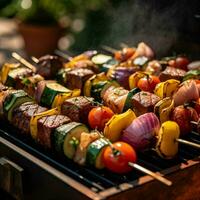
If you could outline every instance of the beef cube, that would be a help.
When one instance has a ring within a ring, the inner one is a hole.
[[[139,92],[132,97],[132,102],[133,108],[135,112],[136,115],[138,116],[144,114],[148,112],[153,112],[155,104],[160,100],[160,99],[161,98],[156,95],[149,92],[146,92],[143,91]]]
[[[46,79],[52,79],[59,70],[60,69],[63,67],[63,64],[61,60],[58,56],[50,55],[47,55],[43,56],[39,58],[39,62],[37,64],[37,73],[42,76]]]
[[[42,107],[32,102],[26,102],[21,105],[13,111],[13,115],[12,124],[19,129],[20,129],[21,133],[28,134],[30,134],[30,123],[31,117],[35,114],[41,113],[47,110],[47,108]]]
[[[160,73],[159,78],[161,82],[162,80],[162,82],[167,80],[170,79],[174,79],[179,80],[181,81],[185,75],[186,74],[186,70],[185,72],[184,70],[172,67],[167,67],[165,70]]]
[[[68,72],[66,76],[67,78],[67,88],[72,89],[81,89],[81,91],[83,87],[85,82],[92,76],[94,75],[94,72],[91,70],[84,68],[76,68],[78,69],[74,69]]]
[[[61,115],[50,115],[52,116],[48,116],[42,117],[42,118],[38,120],[37,129],[38,129],[37,138],[38,143],[45,147],[46,148],[51,148],[52,146],[52,140],[53,136],[52,136],[54,129],[55,129],[60,126],[67,123],[71,122],[71,121],[67,116]]]
[[[87,118],[88,120],[88,115],[91,109],[95,107],[94,104],[94,100],[95,99],[82,96],[78,96],[80,97],[76,97],[65,100],[61,107],[61,112],[62,114],[67,116],[73,121],[78,122],[82,122],[87,124],[88,123]]]

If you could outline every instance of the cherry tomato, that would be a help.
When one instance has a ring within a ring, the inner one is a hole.
[[[115,55],[115,59],[121,62],[128,60],[135,52],[135,49],[133,48],[124,48],[120,51],[116,51],[114,57]]]
[[[126,173],[132,170],[132,168],[127,164],[130,162],[131,162],[135,163],[137,159],[136,153],[134,149],[128,144],[124,142],[115,142],[117,143],[113,143],[112,147],[110,146],[106,147],[106,148],[103,155],[103,161],[106,168],[116,173]]]
[[[168,64],[172,67],[179,68],[180,69],[187,70],[187,65],[190,63],[188,58],[183,56],[179,56],[175,59],[173,59],[168,62]]]
[[[159,83],[160,83],[160,81],[158,77],[157,76],[149,75],[150,76],[146,76],[142,78],[138,81],[137,85],[140,89],[144,91],[153,92],[153,89],[154,91],[156,85]]]
[[[97,128],[97,129],[102,131],[104,129],[105,125],[114,114],[114,112],[109,108],[105,106],[99,106],[94,108],[90,111],[88,116],[88,120],[90,127],[94,129]]]

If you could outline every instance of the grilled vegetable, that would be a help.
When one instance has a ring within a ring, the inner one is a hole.
[[[54,107],[58,104],[57,102],[55,103],[54,101],[58,101],[58,100],[54,98],[59,94],[62,93],[66,94],[68,98],[72,95],[71,94],[72,91],[66,88],[55,82],[46,82],[44,89],[41,96],[40,103],[45,106],[50,107],[53,105]]]
[[[132,89],[138,86],[139,85],[137,85],[139,80],[144,77],[147,76],[148,76],[148,74],[144,72],[138,71],[140,72],[136,72],[129,77],[129,85],[130,89]]]
[[[139,88],[133,88],[135,89],[130,90],[128,94],[123,108],[123,112],[127,111],[130,107],[130,109],[133,108],[132,99],[132,97],[136,94],[141,91]]]
[[[107,169],[111,170],[113,172],[123,174],[121,173],[126,173],[132,170],[133,169],[129,166],[129,162],[135,163],[137,159],[137,156],[135,150],[128,144],[124,142],[118,142],[106,147],[106,148],[103,155],[103,161]]]
[[[97,129],[101,131],[103,131],[104,128],[106,123],[107,123],[114,114],[112,110],[109,108],[105,106],[99,106],[94,108],[89,112],[88,119],[89,124],[92,129]]]
[[[172,111],[174,108],[174,101],[169,97],[167,97],[163,99],[158,102],[154,107],[154,112],[158,117],[161,123],[165,122],[166,121],[170,120],[170,116]]]
[[[178,90],[176,93],[174,93],[173,97],[175,105],[175,106],[182,105],[185,103],[189,102],[193,100],[197,100],[199,98],[199,94],[198,87],[195,81],[193,80],[188,80],[187,82],[186,80]]]
[[[159,130],[160,126],[159,120],[158,119],[154,113],[146,113],[133,120],[131,124],[124,130],[122,135],[121,136],[121,140],[128,143],[129,144],[137,150],[142,150],[148,147],[150,143],[151,143],[153,138]]]
[[[95,141],[100,138],[100,133],[96,131],[92,131],[94,132],[88,133],[82,132],[80,137],[80,141],[77,147],[75,155],[73,159],[74,161],[75,162],[81,165],[84,165],[86,161],[87,150],[89,145]],[[93,162],[92,164],[94,164]]]
[[[76,150],[80,140],[81,134],[81,133],[86,132],[86,133],[89,132],[88,128],[83,124],[75,122],[71,122],[71,123],[66,124],[59,127],[55,130],[54,135],[54,143],[56,151],[60,153],[60,154],[64,154],[66,156],[71,159],[74,157]]]
[[[150,74],[158,76],[160,73],[162,69],[162,67],[161,63],[157,60],[153,60],[153,61],[148,62],[147,67],[146,65],[145,72],[146,72]]]
[[[3,105],[6,98],[13,90],[9,89],[6,89],[4,92],[4,90],[0,92],[0,119],[5,117],[4,114],[4,106]]]
[[[31,76],[33,72],[29,69],[24,67],[18,67],[14,69],[12,69],[10,70],[7,76],[7,79],[5,85],[12,87],[15,86],[16,89],[21,89],[23,88],[23,84],[21,82],[24,77],[26,77]]]
[[[120,63],[116,60],[114,59],[110,59],[112,60],[109,60],[101,66],[100,71],[102,72],[106,72],[104,73],[109,72],[107,71],[115,65],[118,65]]]
[[[81,91],[79,89],[76,89],[72,90],[67,91],[69,92],[60,93],[56,95],[52,104],[52,108],[57,107],[63,105],[64,101],[71,98],[80,96]]]
[[[183,79],[185,81],[191,79],[195,79],[200,80],[200,69],[195,69],[197,70],[191,70],[186,73]]]
[[[179,126],[180,128],[180,132],[183,136],[191,132],[192,127],[191,122],[192,121],[193,121],[197,122],[199,118],[197,113],[195,109],[190,107],[185,106],[185,107],[181,105],[175,108],[172,113],[171,119],[176,122]]]
[[[7,118],[10,122],[12,121],[13,111],[15,108],[19,106],[25,102],[29,102],[33,101],[31,97],[29,97],[27,93],[26,93],[22,90],[17,90],[19,91],[14,91],[9,94],[6,98],[3,104],[4,112],[7,117]]]
[[[122,131],[126,129],[132,122],[136,117],[134,112],[130,109],[125,112],[121,114],[117,114],[112,117],[106,124],[104,130],[104,136],[110,140],[112,142],[118,141],[122,134]]]
[[[13,63],[11,64],[9,63],[5,63],[2,67],[0,75],[1,82],[4,84],[6,83],[8,76],[8,75],[10,71],[10,70],[19,68],[21,66],[17,63]]]
[[[55,77],[58,83],[62,84],[62,85],[66,86],[67,82],[67,73],[72,69],[70,68],[63,68],[61,69],[60,69],[56,75],[56,77]]]
[[[114,66],[110,68],[107,73],[108,78],[112,80],[116,80],[120,85],[126,89],[129,89],[129,76],[135,72],[139,70],[139,68],[135,66],[129,66],[125,67],[121,66]]]
[[[92,86],[97,84],[100,83],[104,86],[107,80],[108,80],[105,74],[106,73],[102,73],[95,75],[90,78],[85,82],[84,87],[84,95],[90,97],[91,95]]]
[[[156,87],[154,91],[154,93],[162,99],[166,97],[172,97],[173,93],[177,90],[180,83],[180,81],[174,79],[170,79],[164,82],[159,83]]]
[[[103,92],[101,93],[103,94],[102,97],[104,104],[105,105],[112,109],[115,113],[122,113],[129,91],[125,89],[122,87],[110,86]]]
[[[143,56],[144,56],[150,59],[154,57],[154,53],[152,49],[147,44],[143,42],[140,42],[137,47],[135,52],[131,58],[130,59],[132,60],[138,57]]]
[[[119,51],[116,51],[114,54],[115,59],[121,62],[123,62],[127,60],[132,56],[133,56],[133,53],[134,55],[136,49],[134,48],[130,48],[126,47],[121,50]]]
[[[112,58],[113,57],[103,54],[96,54],[98,55],[94,55],[91,60],[93,63],[99,66],[100,69],[104,63],[105,64],[109,62]]]
[[[195,61],[191,62],[189,65],[188,63],[187,69],[190,70],[200,70],[200,61]]]
[[[104,164],[103,159],[104,152],[106,148],[109,144],[108,140],[105,138],[101,138],[99,139],[98,139],[93,142],[89,145],[87,149],[87,153],[86,160],[89,165],[93,166],[98,169],[100,169],[104,168]]]
[[[43,79],[44,81],[44,78],[38,74],[28,77],[26,77],[22,79],[23,89],[26,92],[31,96],[34,96],[37,86],[38,82],[42,81]]]
[[[172,67],[181,69],[186,70],[187,70],[187,66],[189,63],[189,59],[187,57],[183,56],[178,56],[174,59],[172,59],[168,61],[169,66]]]
[[[178,142],[175,140],[179,138],[180,134],[180,132],[179,127],[177,123],[172,121],[167,121],[162,124],[158,134],[158,140],[156,146],[156,151],[158,154],[160,156],[165,159],[170,159],[175,157],[178,152]]]

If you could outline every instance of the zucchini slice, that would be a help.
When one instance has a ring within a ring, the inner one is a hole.
[[[72,123],[65,124],[55,129],[54,136],[54,144],[56,151],[62,154],[64,153],[64,155],[71,159],[74,157],[76,150],[76,148],[79,142],[80,138],[82,132],[89,132],[88,128],[84,125],[85,124],[74,122],[70,122]]]
[[[105,64],[106,63],[113,58],[111,57],[113,56],[109,56],[104,54],[98,54],[94,56],[93,56],[91,60],[93,63],[101,67],[101,65]]]
[[[27,75],[30,75],[31,73],[32,72],[28,69],[24,67],[20,67],[18,68],[17,68],[10,70],[7,76],[7,79],[5,85],[12,87],[15,86],[16,82],[16,80],[18,77],[22,79],[24,77]]]
[[[14,91],[6,97],[6,98],[3,105],[4,112],[6,115],[8,120],[11,121],[12,121],[12,114],[14,109],[22,104],[26,102],[31,102],[33,101],[31,97],[29,97],[27,93],[22,90],[16,90],[18,91]]]
[[[127,111],[128,109],[132,109],[133,105],[132,104],[132,99],[133,95],[134,95],[139,92],[142,91],[138,88],[132,88],[134,89],[130,90],[128,94],[124,105],[123,112]]]
[[[46,85],[41,97],[40,103],[45,106],[51,107],[52,104],[56,95],[62,93],[68,93],[72,90],[67,89],[67,88],[55,82],[48,82]]]
[[[98,139],[93,142],[89,145],[87,149],[86,160],[87,164],[88,164],[97,168],[97,169],[101,169],[105,167],[104,166],[102,159],[103,152],[105,151],[105,146],[106,148],[109,144],[109,143],[108,139],[104,138],[99,138],[101,139]]]
[[[6,63],[5,63],[2,68],[0,74],[0,78],[2,83],[5,84],[7,80],[9,72],[10,72],[10,70],[18,68],[20,66],[17,62],[17,64],[13,63],[14,64]]]

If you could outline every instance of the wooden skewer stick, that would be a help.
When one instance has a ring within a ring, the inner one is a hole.
[[[12,57],[16,59],[18,61],[24,65],[28,68],[32,70],[34,72],[36,72],[36,70],[35,66],[34,66],[22,57],[18,54],[15,52],[13,52],[12,55]]]
[[[185,140],[178,138],[180,139],[176,139],[176,141],[182,144],[188,145],[193,147],[198,148],[200,149],[200,144],[199,144]]]
[[[130,166],[150,176],[159,181],[168,186],[171,186],[172,184],[173,183],[169,180],[163,177],[162,176],[155,173],[148,169],[144,168],[144,167],[139,165],[135,163],[130,162],[128,163],[129,165]]]
[[[54,51],[55,54],[65,59],[70,61],[71,60],[74,58],[69,55],[57,49]]]
[[[30,58],[37,64],[39,61],[40,60],[33,56]]]
[[[104,45],[100,46],[106,51],[107,51],[114,54],[117,50],[111,47]]]

